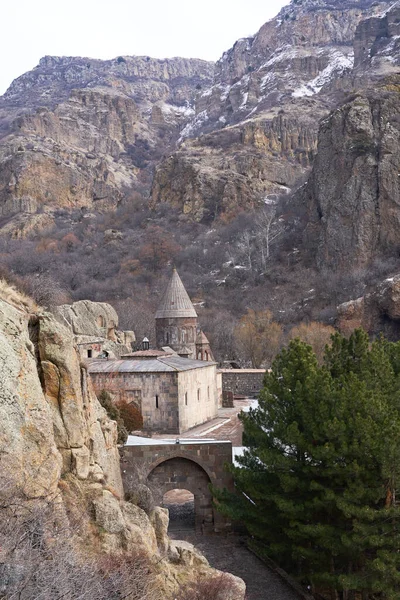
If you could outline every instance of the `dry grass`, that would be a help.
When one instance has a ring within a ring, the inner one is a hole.
[[[28,313],[37,311],[39,307],[34,300],[3,279],[0,279],[0,299],[21,311]]]

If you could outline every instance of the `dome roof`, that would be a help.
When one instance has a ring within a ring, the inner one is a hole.
[[[155,316],[156,319],[168,318],[191,317],[197,318],[197,314],[181,280],[175,268],[168,284],[158,309]]]

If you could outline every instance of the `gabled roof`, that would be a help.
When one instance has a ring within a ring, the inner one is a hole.
[[[111,374],[118,373],[144,373],[167,372],[181,372],[204,368],[215,365],[217,363],[187,359],[177,356],[169,356],[165,358],[156,358],[148,360],[137,360],[133,359],[117,360],[95,359],[88,362],[88,373],[107,373]]]
[[[181,280],[175,268],[168,284],[158,309],[155,316],[156,319],[183,317],[192,317],[196,318],[197,314]]]

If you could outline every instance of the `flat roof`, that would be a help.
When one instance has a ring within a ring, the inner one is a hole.
[[[201,361],[184,358],[176,355],[142,360],[134,359],[123,359],[117,360],[111,359],[96,359],[88,361],[88,369],[89,373],[144,373],[167,372],[181,372],[204,368],[217,365],[213,362]]]
[[[231,444],[231,442],[227,440],[220,440],[201,438],[180,438],[178,434],[175,439],[158,439],[141,437],[139,436],[129,435],[125,446],[141,446],[174,445],[191,445],[195,444],[199,445],[204,444]],[[175,441],[179,438],[179,444]]]

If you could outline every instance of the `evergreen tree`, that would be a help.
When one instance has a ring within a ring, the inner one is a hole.
[[[295,340],[276,357],[270,373],[266,374],[258,408],[243,416],[245,453],[239,460],[241,466],[232,468],[237,494],[216,493],[221,510],[233,519],[244,523],[249,533],[263,551],[312,588],[331,592],[332,596],[347,598],[360,591],[364,598],[377,594],[390,598],[400,598],[400,511],[396,505],[396,486],[400,465],[399,345],[381,339],[370,345],[366,334],[359,329],[348,340],[337,334],[332,338],[332,346],[326,350],[325,363],[320,367],[310,346]]]

